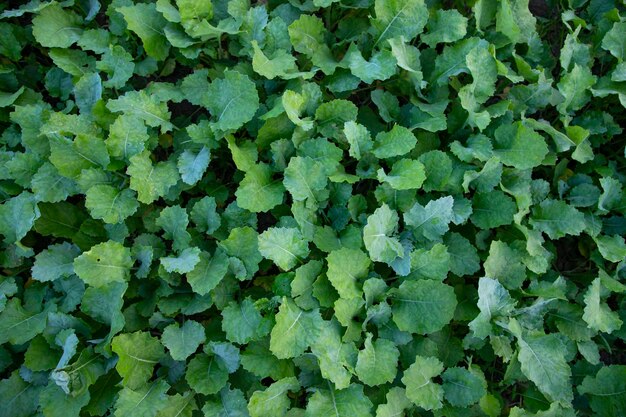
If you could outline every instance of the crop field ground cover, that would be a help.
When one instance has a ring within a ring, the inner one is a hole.
[[[618,0],[33,0],[0,2],[0,417],[626,417],[626,133],[626,3]]]

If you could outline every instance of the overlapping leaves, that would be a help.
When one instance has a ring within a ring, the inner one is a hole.
[[[305,416],[522,416],[625,415],[626,242],[623,116],[626,103],[626,9],[615,1],[477,1],[468,3],[413,0],[323,0],[251,2],[245,0],[33,1],[12,9],[12,3],[0,5],[0,265],[0,416]]]

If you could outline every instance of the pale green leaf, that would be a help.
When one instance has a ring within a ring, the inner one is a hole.
[[[302,354],[318,336],[322,323],[322,318],[317,310],[308,311],[304,311],[295,305],[293,301],[283,296],[282,303],[276,316],[276,323],[271,332],[270,343],[270,349],[274,355],[280,359],[291,358],[296,357]]]
[[[374,386],[392,382],[395,377],[397,370],[397,363],[399,356],[399,351],[393,342],[386,339],[378,338],[372,343],[372,334],[368,332],[365,342],[363,350],[359,351],[358,357],[355,369],[356,374],[361,381],[369,386]]]
[[[176,323],[171,324],[164,329],[161,338],[162,343],[168,350],[173,359],[179,361],[183,361],[193,354],[206,339],[204,327],[198,322],[191,320],[185,320],[181,327]]]
[[[363,240],[372,260],[380,262],[390,263],[398,257],[403,257],[405,252],[403,247],[398,239],[394,236],[398,228],[399,219],[397,213],[384,203],[382,206],[375,210],[373,214],[367,218],[367,223],[363,230]]]
[[[122,14],[130,30],[137,34],[141,40],[144,48],[149,56],[157,60],[161,61],[166,59],[169,53],[170,45],[165,36],[163,30],[167,22],[157,10],[155,4],[145,4],[141,3],[130,6],[119,7],[116,11]]]
[[[392,299],[393,303],[392,307],[393,319],[400,330],[421,334],[429,334],[440,330],[452,320],[457,303],[456,297],[453,288],[441,282],[432,280],[421,280],[417,281],[404,281],[399,288],[393,291]]]
[[[425,357],[417,355],[414,362],[405,372],[402,381],[406,388],[406,397],[416,405],[427,410],[436,410],[443,406],[443,398],[444,392],[442,386],[434,382],[432,378],[439,376],[443,371],[443,364],[436,357]]]
[[[133,264],[130,254],[130,250],[118,242],[112,241],[107,241],[94,246],[88,251],[83,253],[74,260],[73,265],[75,273],[88,285],[96,287],[100,287],[112,282],[126,282],[130,277],[130,270]]]
[[[111,349],[119,357],[116,367],[117,372],[123,377],[124,385],[129,389],[148,388],[145,384],[151,378],[154,368],[165,355],[164,349],[159,340],[151,336],[148,332],[138,331],[139,332],[121,334],[113,338],[111,345]]]

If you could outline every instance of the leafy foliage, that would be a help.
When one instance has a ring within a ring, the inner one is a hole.
[[[36,0],[0,3],[0,417],[287,417],[626,416],[626,185],[624,127],[626,123],[626,6],[615,0],[341,0]]]

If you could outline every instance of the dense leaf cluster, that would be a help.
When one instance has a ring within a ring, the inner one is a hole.
[[[623,127],[626,121],[626,7],[618,0],[287,0],[65,0],[33,0],[25,4],[0,3],[0,416],[235,417],[549,416],[626,416],[626,177]]]

